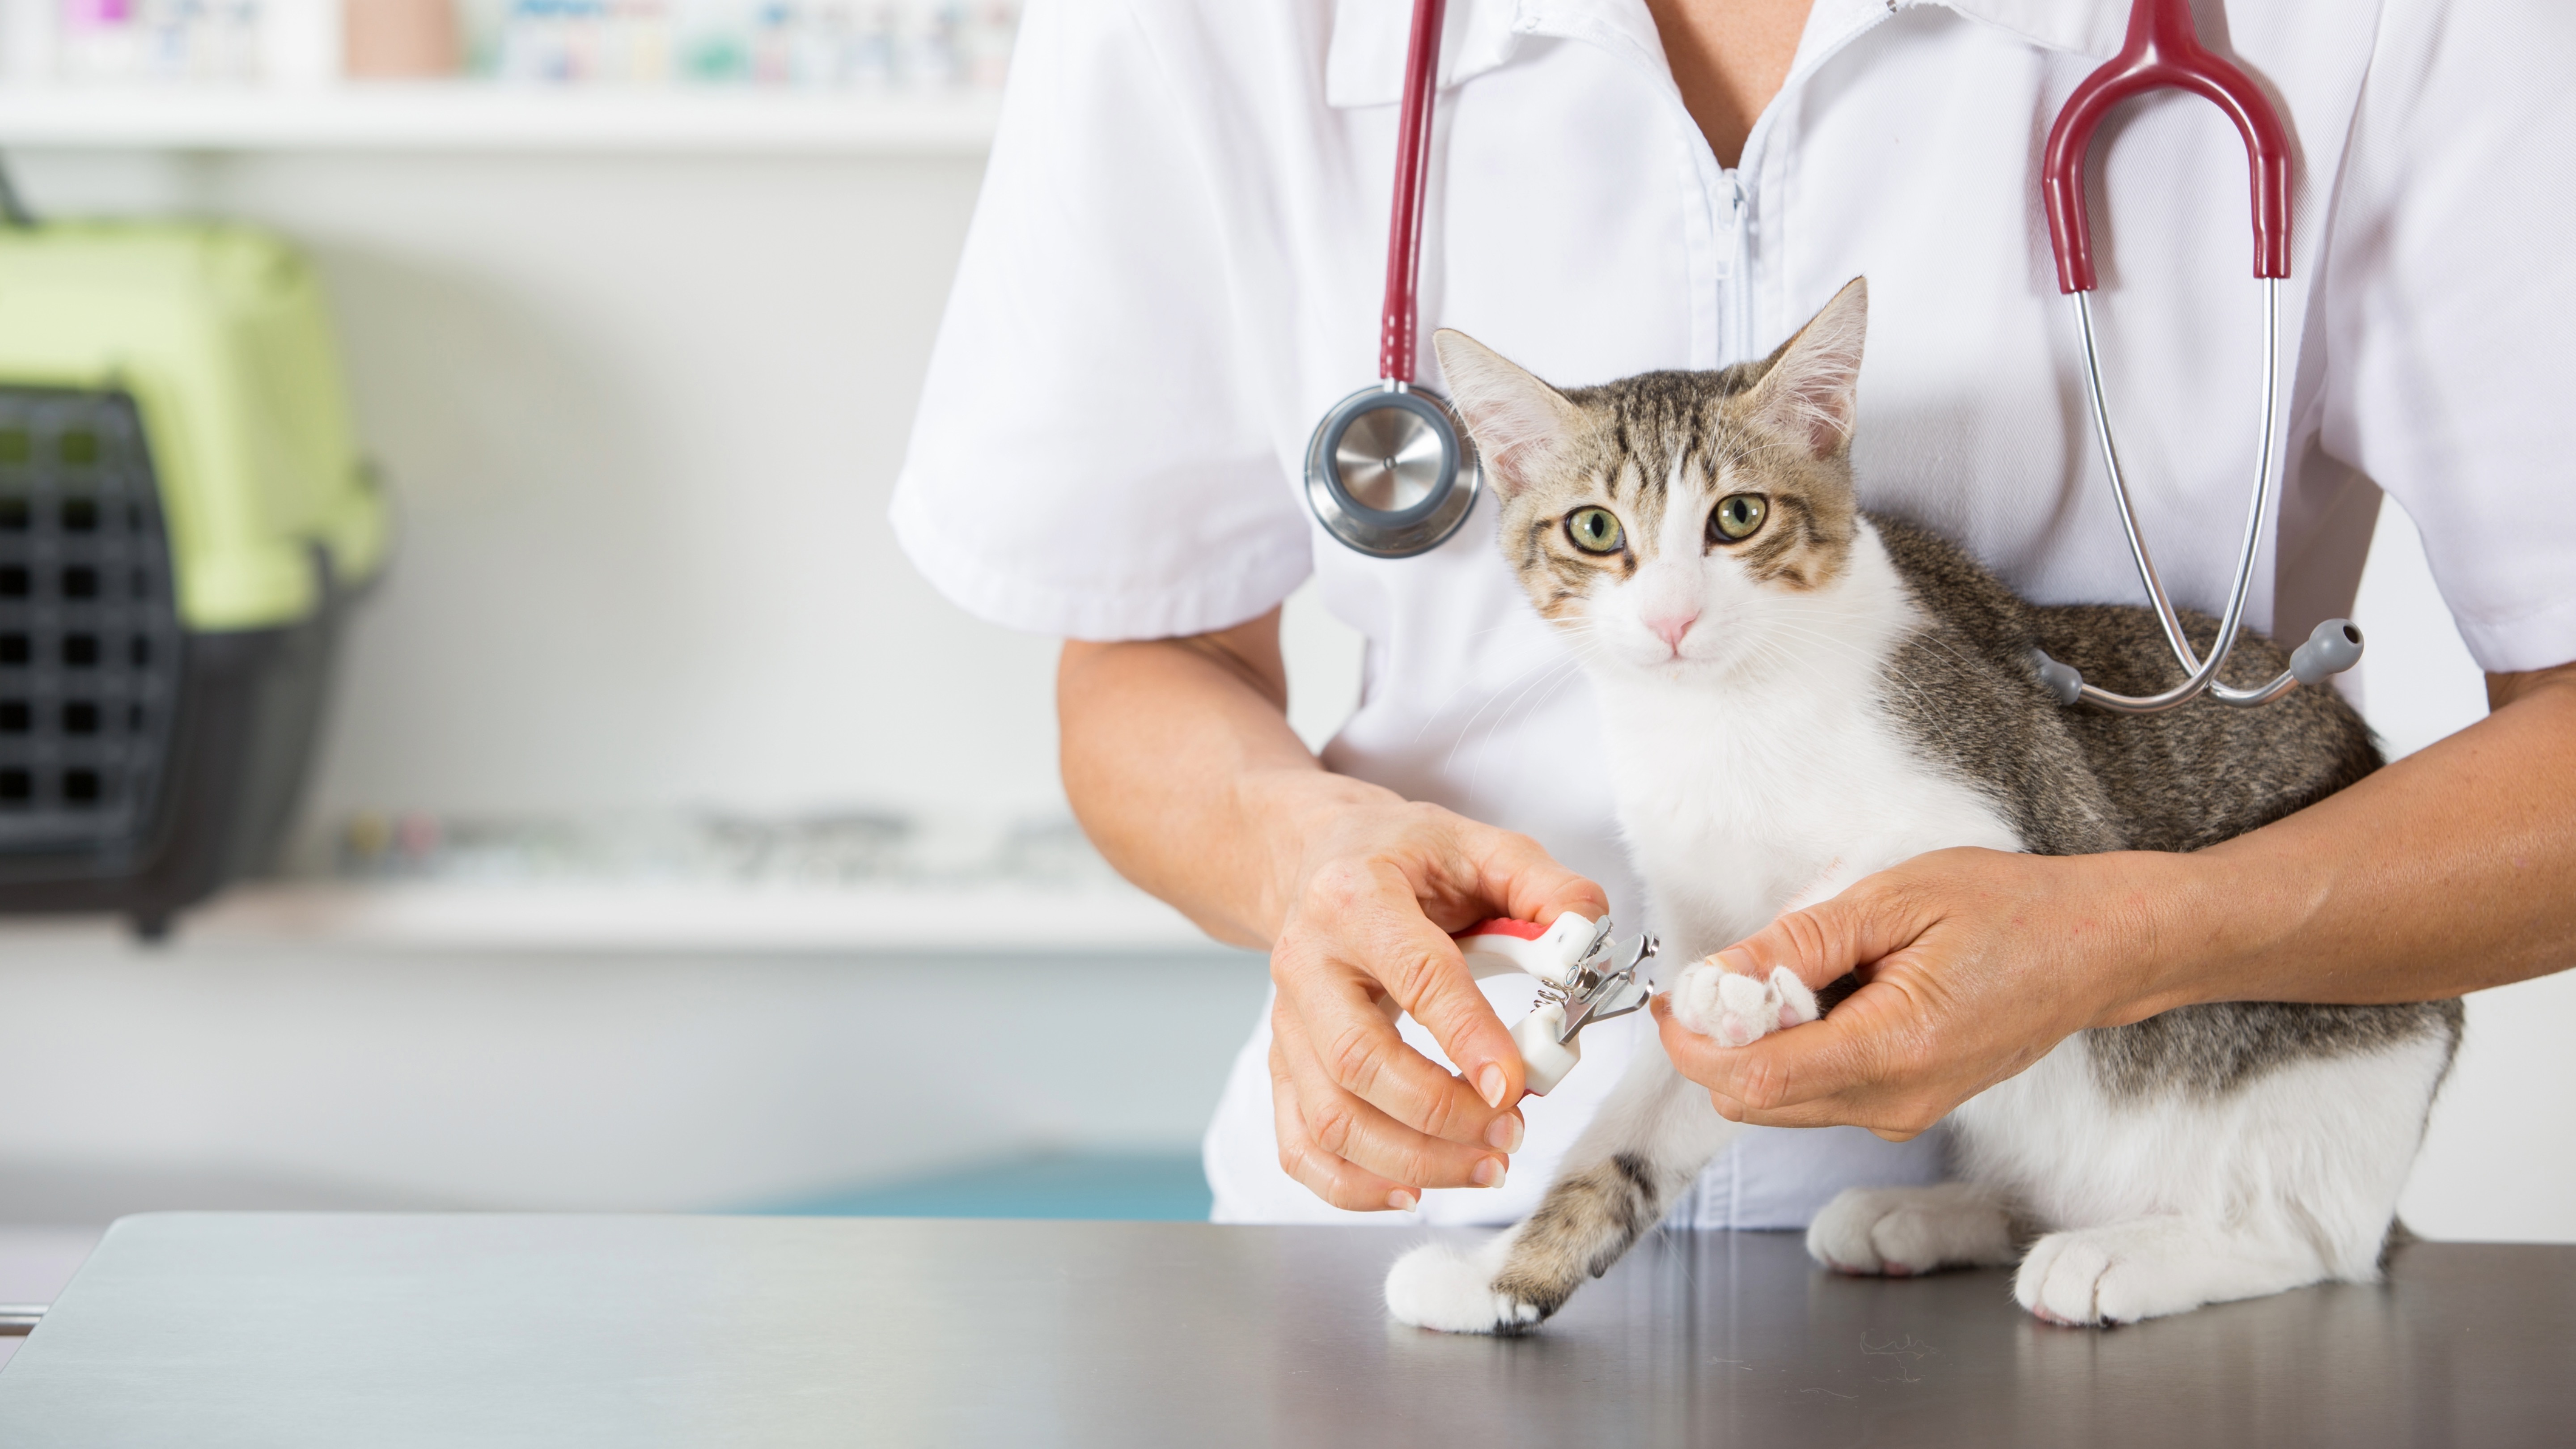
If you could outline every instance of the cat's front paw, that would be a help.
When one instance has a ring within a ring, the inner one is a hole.
[[[1444,1244],[1432,1243],[1408,1252],[1391,1268],[1384,1286],[1385,1302],[1392,1316],[1408,1325],[1451,1333],[1514,1334],[1534,1326],[1546,1315],[1537,1305],[1496,1289],[1497,1256],[1494,1252],[1466,1253]]]
[[[2015,1296],[2020,1304],[2042,1320],[2069,1326],[2110,1326],[2192,1310],[2217,1297],[2244,1296],[2239,1293],[2211,1292],[2206,1281],[2213,1264],[2224,1264],[2229,1255],[2223,1235],[2201,1231],[2184,1221],[2160,1217],[2050,1234],[2035,1242],[2016,1275]],[[2263,1284],[2257,1291],[2276,1291],[2285,1284]]]
[[[1786,967],[1775,968],[1767,980],[1725,970],[1714,955],[1686,968],[1673,988],[1675,1018],[1684,1026],[1727,1046],[1745,1046],[1781,1028],[1818,1019],[1821,1014],[1814,994]]]

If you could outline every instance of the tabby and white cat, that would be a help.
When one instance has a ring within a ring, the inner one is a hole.
[[[2172,666],[2153,616],[2140,607],[2028,605],[1958,548],[1912,525],[1858,509],[1848,457],[1867,293],[1856,279],[1771,358],[1710,373],[1663,372],[1562,393],[1460,333],[1438,334],[1439,359],[1501,498],[1501,545],[1540,614],[1580,636],[1603,708],[1621,823],[1672,959],[1697,960],[1670,984],[1679,1021],[1734,1046],[1816,1017],[1817,1001],[1785,970],[1762,982],[1701,959],[1794,909],[1925,851],[1961,845],[2053,854],[2202,848],[2281,817],[2359,779],[2381,763],[2364,723],[2332,690],[2303,689],[2256,711],[2203,703],[2148,717],[2061,706],[2039,680],[2039,648],[2116,691],[2161,688]],[[2130,1026],[2084,1031],[1951,1113],[1957,1181],[1933,1187],[1846,1191],[1816,1217],[1807,1244],[1818,1261],[1845,1272],[1898,1275],[2019,1260],[2017,1300],[2042,1317],[2084,1325],[2141,1319],[2327,1280],[2374,1281],[2431,1102],[2457,1047],[2461,1009],[2450,1002],[2362,1007],[2249,1003],[2185,1007]],[[1659,1051],[1641,1052],[1530,1218],[1474,1253],[1432,1244],[1399,1260],[1385,1285],[1396,1318],[1449,1332],[1514,1332],[1540,1322],[1647,1231],[1735,1131]],[[2249,634],[2231,658],[2231,683],[2252,683],[2285,667],[2280,650]],[[2200,648],[2216,626],[2193,616]]]

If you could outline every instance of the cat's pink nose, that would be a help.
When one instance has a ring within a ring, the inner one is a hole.
[[[1647,628],[1657,637],[1665,642],[1677,656],[1680,652],[1682,641],[1699,617],[1698,610],[1687,613],[1644,619]]]

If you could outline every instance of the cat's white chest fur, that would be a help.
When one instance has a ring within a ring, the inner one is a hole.
[[[1852,881],[1927,850],[1966,844],[2018,851],[2022,843],[1989,797],[1921,755],[1885,707],[1891,651],[1914,628],[1914,611],[1874,535],[1863,534],[1848,574],[1816,599],[1796,638],[1769,642],[1753,666],[1721,680],[1668,677],[1628,668],[1601,671],[1598,680],[1621,823],[1671,960],[1688,961],[1751,935],[1785,909],[1828,897]]]

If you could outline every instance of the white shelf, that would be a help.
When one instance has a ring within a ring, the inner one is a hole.
[[[1143,893],[1123,886],[1050,889],[1030,886],[849,888],[635,884],[492,884],[387,882],[359,884],[287,884],[243,887],[180,919],[181,939],[211,945],[296,944],[400,949],[619,952],[812,952],[1169,953],[1218,950],[1180,915]]]
[[[648,153],[981,154],[990,144],[999,104],[991,95],[862,96],[709,87],[548,89],[473,82],[372,82],[303,89],[236,87],[0,87],[0,147],[209,151],[611,152]]]

